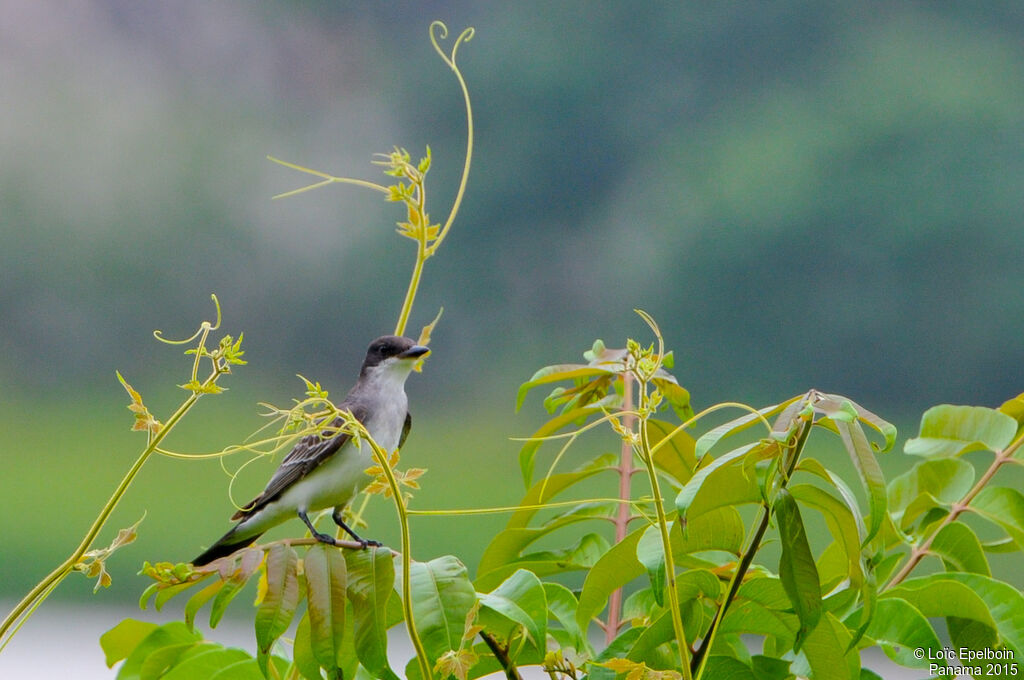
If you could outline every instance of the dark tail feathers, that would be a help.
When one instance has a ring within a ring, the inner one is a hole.
[[[219,558],[230,555],[236,551],[249,545],[256,541],[262,534],[262,533],[240,539],[233,538],[238,526],[236,525],[223,536],[208,549],[196,558],[191,561],[194,566],[200,566],[205,565]]]

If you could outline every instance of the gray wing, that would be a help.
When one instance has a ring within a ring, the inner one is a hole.
[[[232,516],[232,521],[245,518],[274,500],[290,486],[307,475],[342,448],[350,439],[348,434],[340,434],[326,437],[316,434],[311,434],[302,438],[285,457],[263,491],[253,500]],[[364,406],[356,404],[348,408],[358,421],[363,422],[367,414]],[[340,427],[344,420],[338,416],[331,424],[332,427]],[[331,430],[324,430],[325,434],[330,434]],[[343,408],[347,405],[343,404],[338,408]]]
[[[405,442],[411,430],[412,425],[412,421],[411,414],[407,411],[399,441],[398,448],[401,449]]]

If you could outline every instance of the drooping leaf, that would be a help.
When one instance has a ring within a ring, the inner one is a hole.
[[[780,489],[773,505],[773,511],[777,519],[782,548],[778,574],[800,621],[800,629],[794,644],[794,650],[799,651],[803,643],[818,624],[821,617],[821,592],[819,578],[797,502],[786,488]]]
[[[297,571],[298,557],[292,546],[277,542],[268,552],[266,559],[266,592],[254,618],[255,632],[258,648],[258,657],[263,673],[267,674],[266,664],[271,646],[289,627],[299,603],[300,592]]]
[[[335,673],[339,666],[341,650],[343,646],[346,622],[347,571],[345,559],[340,550],[318,543],[309,548],[304,559],[304,570],[307,587],[307,608],[310,625],[310,644],[315,660],[330,673]]]
[[[1017,429],[1017,422],[1010,416],[992,409],[974,406],[939,405],[928,409],[922,417],[919,436],[907,441],[904,449],[907,454],[916,455],[931,459],[958,456],[973,450],[1002,450],[1012,441]]]
[[[344,555],[347,563],[348,596],[352,604],[353,614],[355,650],[361,664],[377,678],[397,680],[397,676],[390,667],[387,657],[388,602],[393,591],[395,576],[393,560],[390,550],[371,546],[365,550],[345,551]]]
[[[970,509],[1002,527],[1021,549],[1024,549],[1024,494],[1013,488],[985,486],[970,503]]]
[[[410,583],[413,615],[417,632],[432,663],[448,651],[460,649],[467,614],[476,601],[476,593],[468,577],[466,567],[456,558],[449,555],[427,562],[413,562],[411,566]]]
[[[849,453],[863,485],[868,499],[868,507],[870,522],[868,526],[868,534],[861,542],[866,543],[876,535],[886,517],[887,503],[885,479],[866,436],[858,423],[837,421],[835,424],[845,447]]]
[[[215,628],[222,618],[228,605],[241,591],[247,583],[247,579],[237,575],[224,582],[223,587],[217,590],[212,602],[209,623],[211,628]]]
[[[876,430],[884,439],[884,446],[878,446],[872,443],[871,447],[875,452],[883,453],[890,450],[895,442],[897,435],[897,428],[893,425],[855,402],[841,395],[827,394],[815,403],[816,410],[828,416],[834,422],[839,420],[852,424],[859,421]]]
[[[860,544],[857,524],[853,514],[845,504],[821,488],[807,484],[796,484],[790,486],[788,490],[797,501],[822,513],[833,537],[843,547],[847,561],[846,575],[858,588],[863,581],[864,575],[861,566]],[[783,541],[787,540],[783,534]]]

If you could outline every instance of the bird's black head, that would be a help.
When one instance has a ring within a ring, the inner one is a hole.
[[[408,338],[399,336],[382,336],[373,341],[369,347],[361,371],[361,375],[366,373],[370,369],[381,364],[387,360],[393,358],[401,360],[419,358],[430,351],[427,347],[419,345],[414,341]]]

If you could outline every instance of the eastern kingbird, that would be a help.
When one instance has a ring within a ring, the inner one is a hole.
[[[333,507],[333,520],[363,546],[378,543],[360,538],[342,520],[342,511],[354,496],[372,480],[364,471],[373,464],[373,452],[368,444],[356,449],[348,435],[324,430],[324,436],[313,434],[303,437],[284,459],[262,493],[231,517],[239,522],[207,550],[191,562],[198,567],[251,544],[268,529],[298,515],[318,541],[335,545],[335,539],[316,530],[306,513]],[[383,336],[373,341],[369,347],[357,382],[337,408],[342,411],[349,411],[365,428],[382,449],[389,452],[402,446],[412,426],[404,384],[417,359],[430,350],[405,337]],[[340,427],[344,421],[339,417],[331,425]]]

